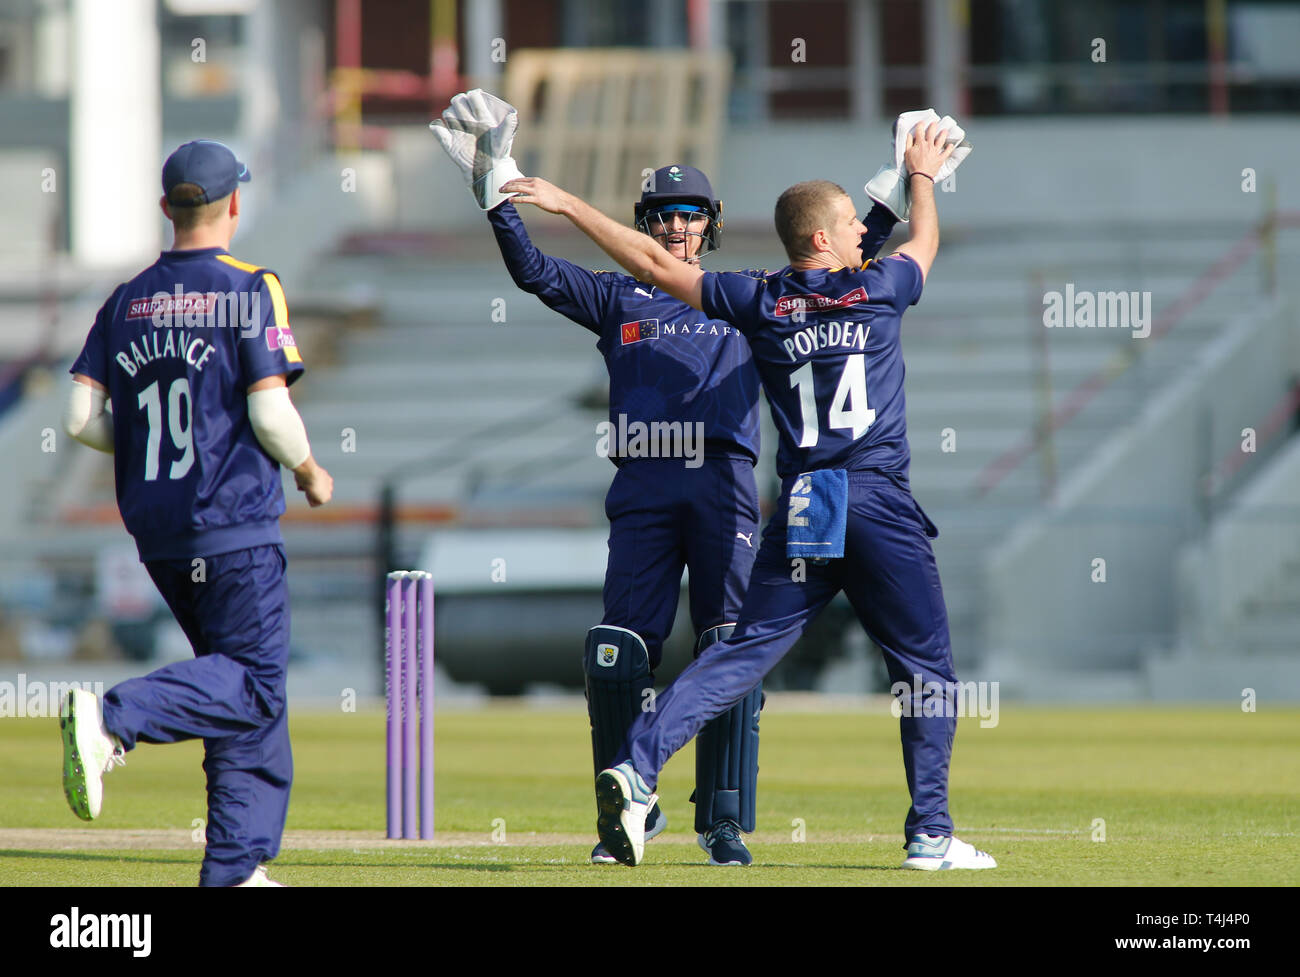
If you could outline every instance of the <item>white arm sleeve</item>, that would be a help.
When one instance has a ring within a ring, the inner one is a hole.
[[[259,390],[248,394],[249,418],[258,441],[273,458],[289,469],[295,469],[310,457],[311,451],[304,423],[290,399],[287,387],[279,386]]]
[[[64,430],[74,438],[87,446],[106,453],[114,453],[114,431],[112,414],[106,411],[107,395],[105,391],[74,380],[65,405],[63,420]]]

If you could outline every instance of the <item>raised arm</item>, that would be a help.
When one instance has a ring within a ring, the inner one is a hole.
[[[514,202],[532,204],[543,210],[565,216],[604,250],[636,279],[653,285],[697,309],[701,308],[701,284],[703,272],[696,266],[675,258],[646,235],[613,221],[580,199],[541,179],[524,177],[512,180],[501,187],[502,192],[515,192]]]
[[[864,230],[861,236],[861,245],[864,268],[866,263],[875,258],[880,249],[892,234],[898,218],[886,207],[879,203],[875,203],[870,211],[862,220]]]
[[[946,134],[937,128],[937,124],[933,123],[921,133],[909,132],[904,158],[907,165],[911,204],[910,239],[895,252],[910,256],[919,265],[924,281],[936,256],[940,239],[933,185],[933,176],[955,148],[956,144],[945,145]]]
[[[513,281],[521,290],[537,295],[547,306],[599,335],[608,303],[609,291],[604,275],[597,274],[565,260],[546,255],[533,244],[515,207],[508,200],[489,211],[488,217],[504,262]]]

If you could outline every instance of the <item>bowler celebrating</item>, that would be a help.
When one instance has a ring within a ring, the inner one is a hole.
[[[274,886],[263,866],[279,853],[293,773],[286,709],[289,615],[285,551],[278,521],[285,507],[279,466],[289,467],[312,507],[331,498],[333,478],[313,459],[303,423],[289,398],[288,388],[305,370],[290,329],[284,293],[275,274],[227,253],[241,213],[239,183],[249,180],[247,168],[220,142],[200,140],[182,145],[164,164],[162,210],[173,223],[175,244],[140,275],[117,287],[100,310],[77,361],[64,422],[69,434],[91,447],[114,454],[118,508],[148,571],[197,656],[116,685],[100,701],[91,693],[73,689],[63,707],[64,789],[70,807],[84,821],[98,817],[102,804],[102,776],[139,742],[164,743],[203,738],[208,802],[205,853],[199,877],[201,886]]]
[[[433,129],[447,151],[463,168],[480,207],[485,210],[514,283],[595,335],[610,377],[610,428],[620,432],[634,425],[699,432],[687,457],[656,444],[649,457],[633,451],[610,451],[618,470],[605,502],[610,530],[602,623],[588,632],[583,658],[595,771],[612,763],[630,723],[653,704],[653,676],[675,616],[684,568],[689,568],[689,591],[697,654],[732,632],[755,555],[759,512],[753,469],[759,453],[758,380],[747,343],[727,319],[701,315],[676,297],[642,279],[612,272],[593,272],[536,250],[501,183],[519,173],[509,155],[517,120],[514,108],[479,89],[456,97]],[[696,749],[695,829],[712,865],[748,865],[752,860],[740,832],[754,830],[759,714],[763,695],[757,678],[699,734]],[[667,260],[698,271],[700,259],[719,247],[723,210],[703,172],[686,165],[671,165],[655,170],[633,210],[639,239]],[[662,812],[652,805],[645,833],[652,838],[666,826]],[[882,220],[869,245],[873,254],[892,229],[893,220]],[[616,859],[598,844],[591,861],[608,864]]]
[[[825,180],[791,186],[776,203],[775,223],[791,263],[788,270],[768,276],[708,272],[667,259],[645,240],[544,181],[517,177],[501,187],[521,201],[567,216],[631,273],[713,316],[734,324],[750,343],[781,439],[777,462],[783,492],[761,544],[735,632],[700,655],[658,700],[655,712],[637,717],[614,764],[597,777],[598,833],[609,852],[622,863],[635,866],[643,856],[644,815],[655,802],[654,786],[663,764],[709,720],[730,707],[781,659],[814,617],[841,589],[845,591],[864,628],[884,653],[891,681],[951,689],[955,682],[945,607],[930,541],[938,532],[910,495],[900,332],[902,313],[917,301],[940,242],[932,179],[956,147],[936,124],[908,137],[905,153],[911,196],[911,240],[888,258],[863,264],[861,223],[846,192]],[[907,869],[995,868],[992,857],[953,837],[948,807],[948,768],[957,719],[949,697],[938,710],[918,702],[900,702],[904,764],[912,803],[904,825]]]

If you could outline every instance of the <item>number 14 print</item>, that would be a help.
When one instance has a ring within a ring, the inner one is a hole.
[[[876,411],[868,406],[864,354],[858,353],[847,358],[827,415],[828,427],[832,429],[850,429],[855,440],[863,435],[875,421]],[[803,434],[798,445],[803,448],[817,446],[820,434],[812,362],[808,362],[790,375],[790,386],[799,390]]]

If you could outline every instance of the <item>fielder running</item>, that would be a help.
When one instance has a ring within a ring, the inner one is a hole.
[[[759,452],[758,379],[747,343],[726,319],[700,316],[695,309],[643,280],[612,272],[593,272],[537,251],[501,184],[519,173],[509,155],[517,121],[515,109],[484,91],[460,94],[432,127],[449,154],[461,166],[492,227],[513,281],[595,335],[610,376],[610,422],[613,429],[666,423],[703,432],[702,458],[684,464],[681,452],[655,450],[656,457],[610,454],[618,469],[605,502],[610,531],[602,623],[588,632],[583,658],[595,772],[610,766],[632,721],[653,702],[653,676],[675,616],[684,566],[689,569],[689,595],[697,655],[733,630],[754,558],[759,509],[753,470]],[[699,731],[696,749],[695,831],[712,865],[748,865],[752,860],[741,833],[754,831],[759,716],[762,694],[758,679]],[[639,238],[681,266],[698,269],[701,258],[719,248],[723,209],[703,172],[677,164],[657,169],[633,210]],[[874,254],[895,224],[885,218],[863,243]],[[661,809],[651,806],[645,836],[654,837],[667,825]],[[599,843],[590,855],[593,863],[612,863],[616,859]]]
[[[930,541],[938,532],[910,495],[900,334],[901,314],[918,300],[939,243],[932,181],[957,146],[937,124],[914,136],[908,131],[904,154],[911,194],[911,239],[887,259],[862,263],[862,225],[846,192],[825,180],[796,184],[777,200],[776,225],[792,266],[768,277],[709,272],[664,258],[659,250],[575,198],[540,180],[514,179],[501,188],[523,202],[566,215],[628,270],[711,315],[733,323],[749,341],[781,439],[777,462],[783,494],[767,527],[734,634],[703,652],[659,698],[656,711],[636,718],[614,763],[597,777],[598,831],[607,850],[620,862],[633,866],[643,859],[645,814],[656,801],[654,786],[663,764],[714,716],[726,711],[777,663],[819,611],[844,589],[862,624],[885,656],[891,681],[950,690],[956,684],[942,592]],[[948,769],[956,723],[950,692],[938,710],[920,701],[900,701],[904,764],[912,803],[904,827],[907,869],[993,869],[995,860],[954,837],[948,809]]]
[[[102,779],[138,742],[165,743],[204,738],[208,801],[206,843],[200,886],[274,886],[263,866],[278,855],[293,777],[285,691],[290,626],[284,545],[277,520],[285,508],[279,465],[290,468],[312,507],[331,498],[333,478],[313,459],[302,420],[289,399],[288,388],[305,370],[290,329],[282,285],[271,271],[237,260],[227,252],[239,220],[239,183],[249,180],[247,168],[221,143],[201,139],[181,146],[164,164],[162,209],[174,225],[175,245],[140,275],[117,287],[99,312],[77,361],[63,425],[75,439],[113,455],[119,511],[150,574],[197,656],[111,687],[101,702],[88,691],[72,690],[63,706],[64,790],[71,809],[84,820],[96,819],[102,808]]]

